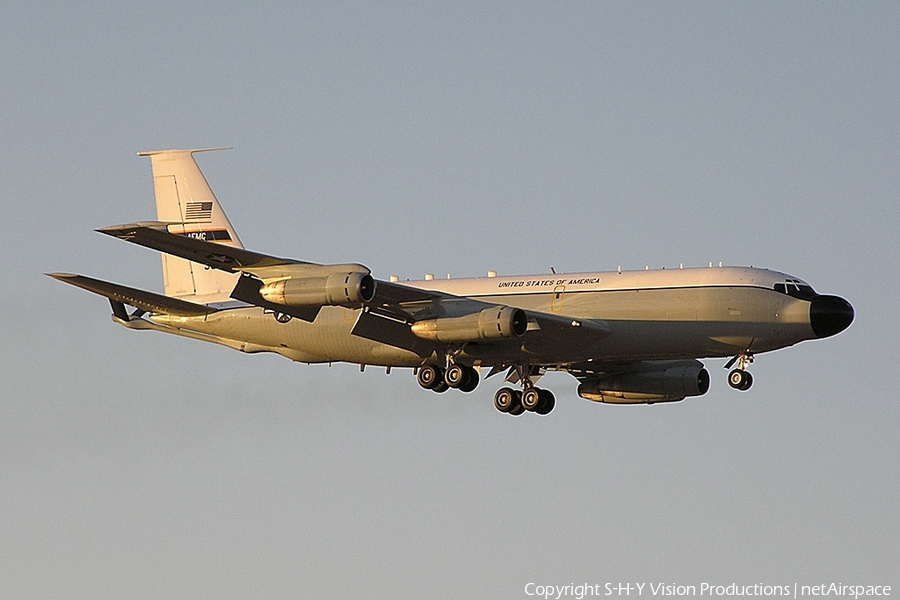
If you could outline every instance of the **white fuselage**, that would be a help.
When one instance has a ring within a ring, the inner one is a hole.
[[[766,269],[720,267],[683,269],[429,280],[401,282],[406,286],[472,298],[489,303],[583,319],[597,319],[609,324],[611,333],[582,360],[625,361],[733,356],[746,351],[760,353],[785,347],[816,337],[810,322],[810,302],[775,290],[776,284],[790,282],[805,285],[794,277]],[[426,356],[350,334],[362,310],[325,306],[312,323],[296,319],[283,323],[276,321],[273,314],[257,307],[233,308],[202,317],[153,316],[153,321],[172,333],[180,333],[223,344],[247,352],[275,352],[301,362],[343,362],[391,366],[419,366]],[[565,362],[573,357],[557,357],[549,355],[534,358],[544,363]],[[498,353],[496,364],[508,360]]]

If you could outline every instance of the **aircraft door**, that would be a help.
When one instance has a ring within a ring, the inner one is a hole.
[[[554,288],[551,298],[551,312],[558,312],[562,310],[564,300],[565,292],[565,285],[559,285]]]

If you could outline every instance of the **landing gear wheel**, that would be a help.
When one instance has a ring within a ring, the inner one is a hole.
[[[471,367],[465,367],[465,377],[462,383],[460,384],[458,389],[463,392],[470,392],[475,390],[479,382],[479,374],[477,370]]]
[[[443,382],[443,374],[440,368],[434,365],[425,365],[420,367],[417,374],[417,381],[422,388],[427,389],[434,389],[438,384]]]
[[[442,393],[447,391],[450,387],[445,380],[441,379],[431,390],[437,393]]]
[[[494,404],[498,411],[506,413],[510,412],[511,408],[517,404],[514,390],[507,387],[499,389],[496,393],[494,399]]]
[[[466,379],[466,369],[463,365],[453,364],[446,371],[444,378],[444,380],[450,388],[458,388],[462,386]]]
[[[540,415],[546,415],[550,413],[555,406],[555,396],[548,390],[540,390],[540,400],[534,412]]]
[[[746,391],[751,387],[753,380],[750,373],[741,369],[736,369],[730,372],[728,380],[731,387],[741,391]]]
[[[522,396],[521,403],[524,409],[530,411],[535,411],[540,402],[541,396],[541,390],[537,388],[531,387],[522,392]]]

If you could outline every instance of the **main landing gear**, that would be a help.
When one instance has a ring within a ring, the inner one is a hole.
[[[510,376],[507,380],[512,382],[519,381],[523,388],[522,392],[506,387],[502,388],[496,392],[494,399],[495,406],[499,411],[517,416],[527,411],[542,415],[549,414],[555,406],[555,398],[551,391],[535,387],[532,376],[540,376],[540,371],[535,371],[528,365],[517,365],[510,371]]]
[[[425,365],[419,368],[417,375],[417,381],[421,387],[440,393],[444,392],[451,388],[458,389],[464,392],[471,392],[476,388],[479,382],[479,373],[472,367],[456,364],[452,364],[445,370],[435,365]]]
[[[524,391],[514,390],[505,386],[497,391],[494,398],[494,406],[501,412],[508,413],[515,416],[521,415],[525,410],[541,415],[549,414],[555,406],[555,397],[549,390],[541,389],[531,386],[527,386]]]
[[[724,367],[727,369],[732,367],[737,362],[739,367],[733,370],[729,373],[728,380],[730,386],[735,389],[742,391],[746,391],[752,386],[753,380],[752,376],[746,368],[754,359],[753,355],[749,353],[743,353],[728,361]]]
[[[524,391],[519,391],[505,386],[496,392],[493,405],[501,412],[519,416],[527,411],[542,415],[550,413],[555,406],[555,398],[551,391],[535,387],[529,377],[523,380]],[[445,369],[433,364],[422,365],[417,372],[417,381],[422,388],[442,393],[452,388],[465,392],[472,392],[479,384],[479,372],[473,367],[452,363]]]

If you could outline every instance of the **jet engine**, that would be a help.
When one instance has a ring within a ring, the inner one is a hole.
[[[527,329],[527,316],[523,310],[514,308],[497,306],[485,309],[479,312],[459,317],[444,317],[419,321],[412,324],[411,329],[414,335],[424,339],[440,342],[461,342],[514,337],[521,337]]]
[[[653,370],[623,373],[586,380],[577,387],[579,396],[591,401],[615,404],[637,404],[680,401],[686,397],[703,395],[708,391],[710,382],[709,372],[698,362],[689,366],[675,366]]]
[[[260,296],[265,300],[272,303],[287,306],[341,306],[349,308],[359,308],[374,298],[376,286],[375,280],[367,273],[351,272],[349,273],[334,273],[324,277],[294,277],[265,284],[259,290]]]

